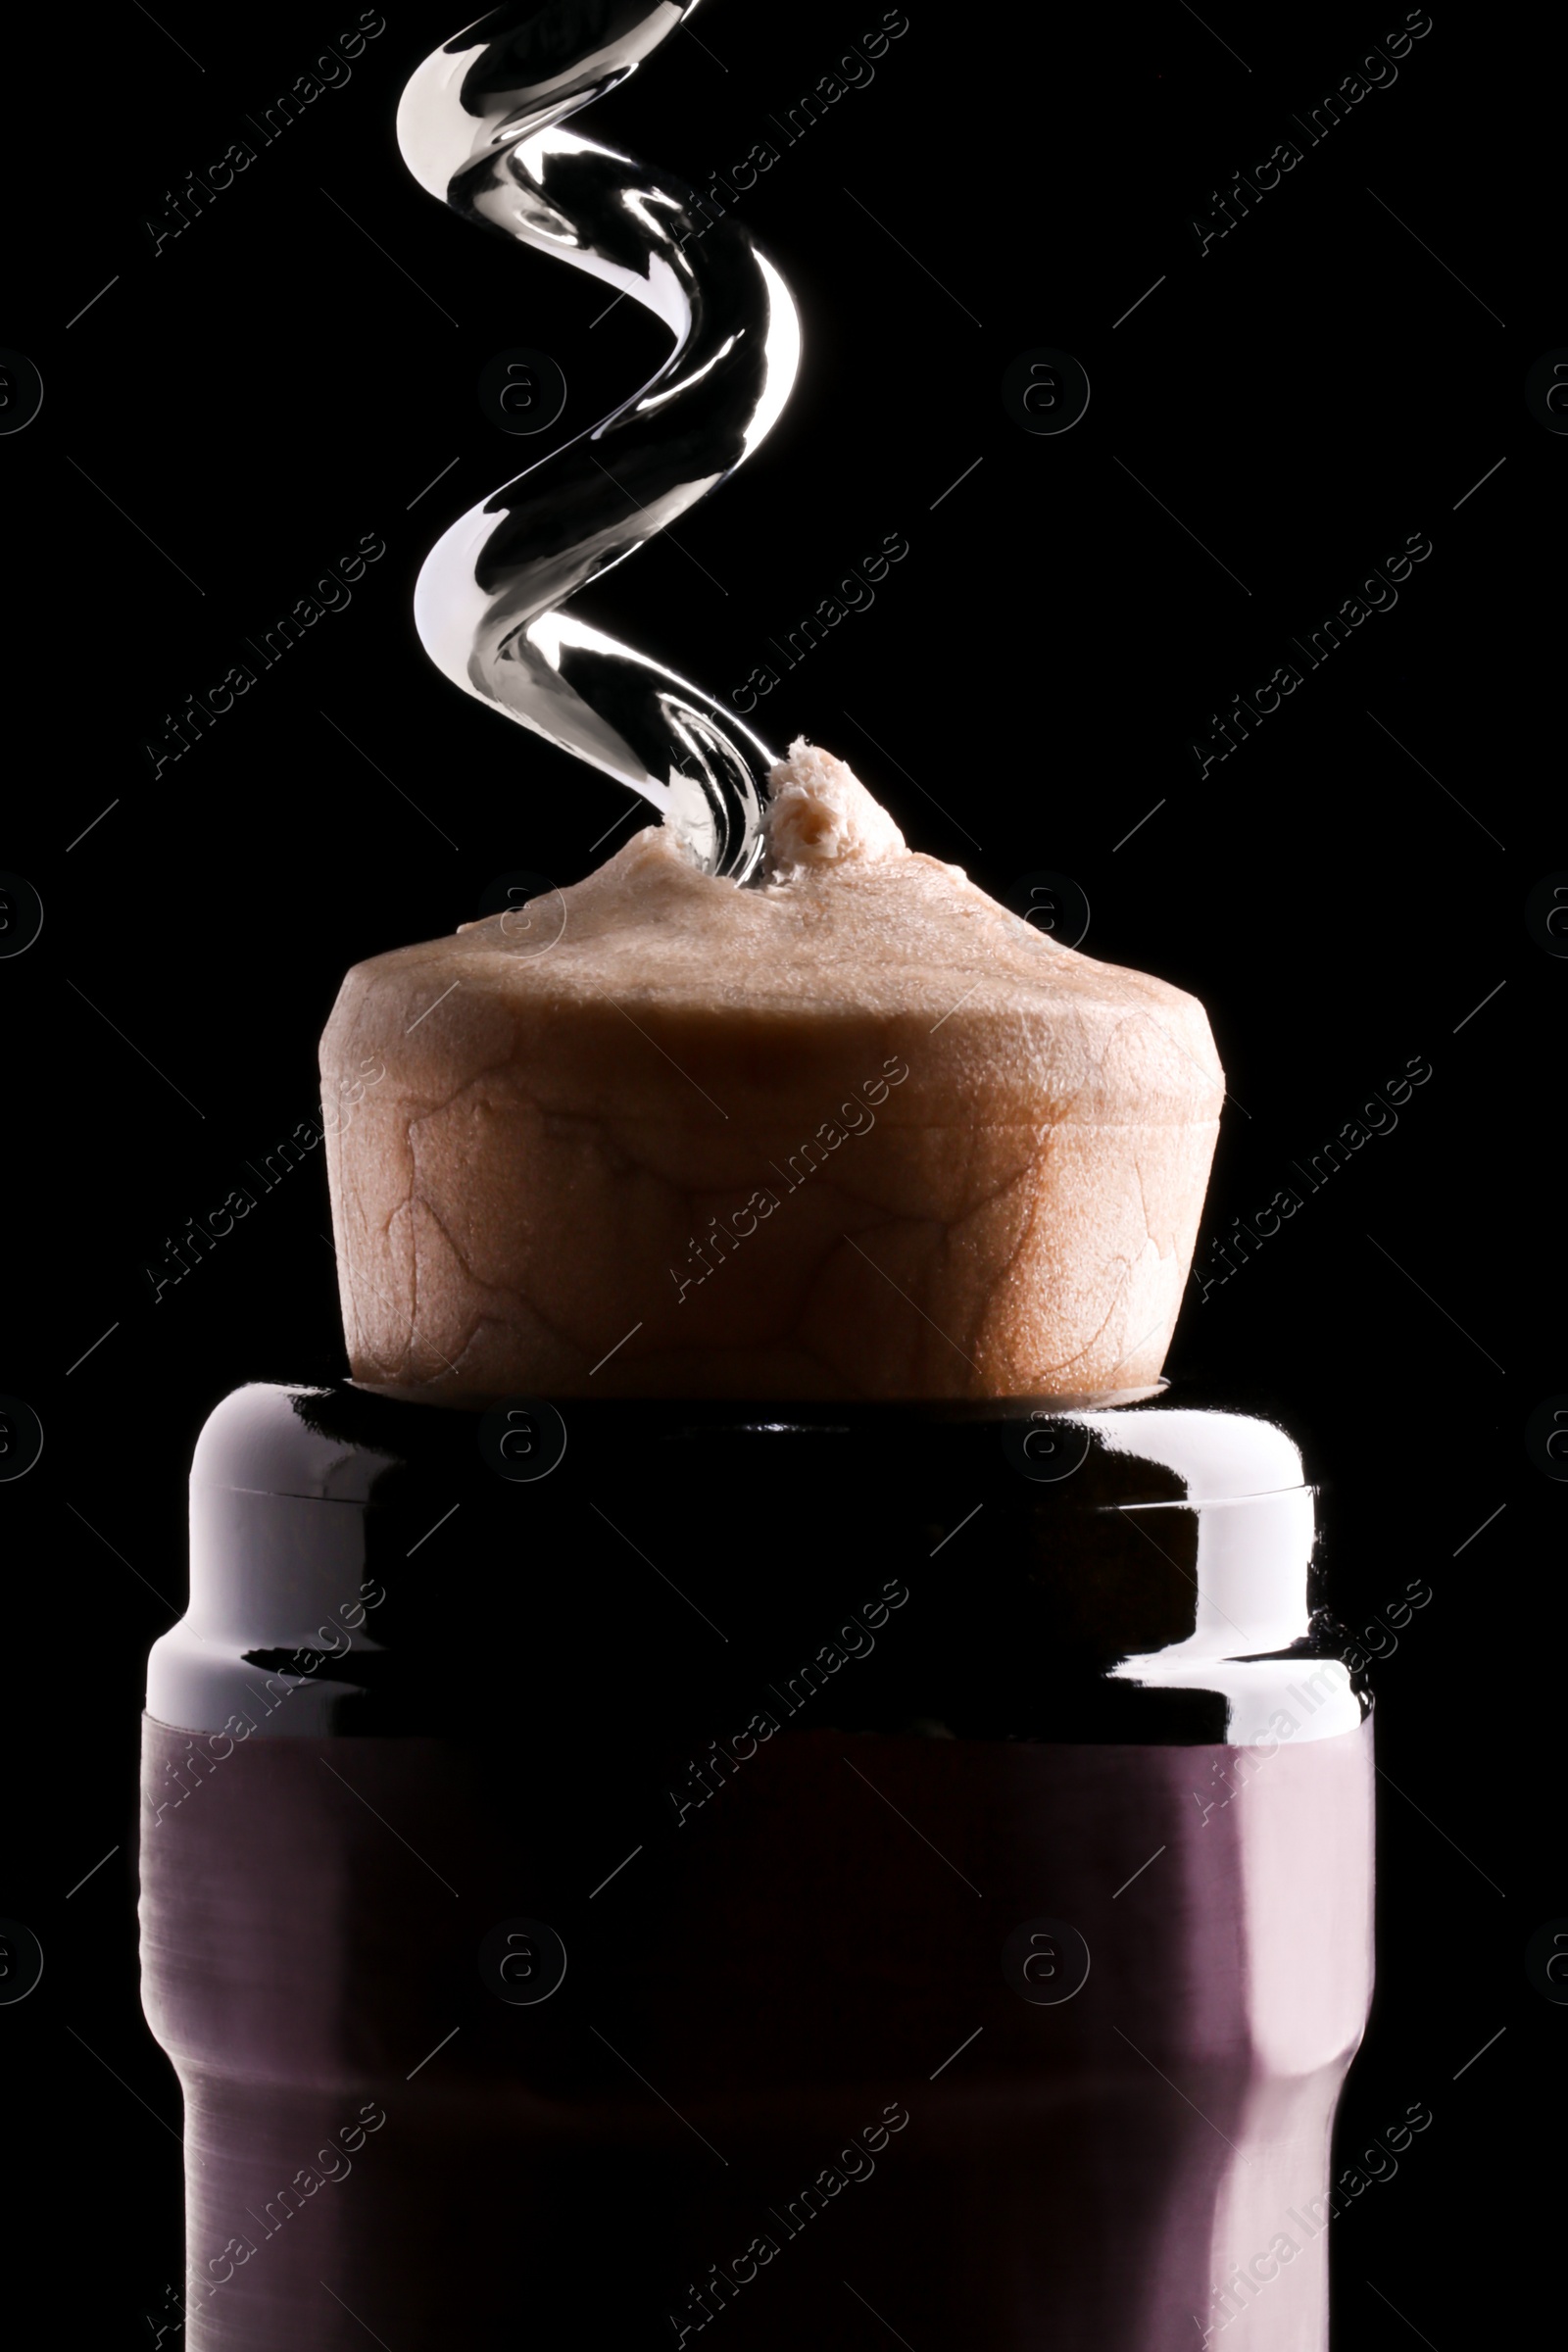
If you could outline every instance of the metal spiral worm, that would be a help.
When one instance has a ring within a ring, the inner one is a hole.
[[[596,426],[530,467],[455,521],[429,553],[416,585],[415,619],[425,650],[455,684],[653,801],[702,867],[743,883],[756,872],[762,853],[760,822],[774,752],[699,687],[562,610],[576,591],[609,570],[724,480],[777,420],[800,360],[800,321],[786,284],[731,213],[713,220],[687,184],[563,127],[567,118],[622,82],[690,15],[694,0],[514,0],[475,23],[426,59],[407,83],[398,111],[398,144],[414,176],[463,217],[581,268],[655,313],[676,336],[670,355],[648,384]]]

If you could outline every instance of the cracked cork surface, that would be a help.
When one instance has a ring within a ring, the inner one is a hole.
[[[348,973],[320,1047],[326,1099],[373,1054],[388,1072],[327,1148],[346,1341],[356,1380],[457,1404],[512,1394],[893,1399],[1089,1395],[1154,1382],[1168,1348],[1196,1238],[1225,1084],[1202,1006],[1178,988],[1060,947],[995,904],[956,867],[908,850],[891,817],[832,756],[799,742],[772,775],[768,880],[748,890],[696,870],[662,827],[653,826],[525,922],[508,913],[367,961]]]

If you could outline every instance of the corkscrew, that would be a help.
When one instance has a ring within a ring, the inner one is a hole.
[[[563,127],[567,118],[619,84],[691,15],[693,0],[511,0],[426,57],[405,87],[396,124],[403,157],[418,182],[467,220],[573,264],[654,312],[674,333],[672,351],[649,382],[599,423],[504,485],[454,522],[428,554],[416,585],[415,619],[426,652],[456,685],[654,802],[701,866],[743,883],[759,868],[767,774],[778,756],[702,688],[563,610],[570,596],[633,553],[724,480],[775,423],[792,387],[800,356],[799,317],[785,282],[738,220],[674,177]]]

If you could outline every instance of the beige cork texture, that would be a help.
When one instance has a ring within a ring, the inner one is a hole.
[[[801,744],[774,776],[771,882],[746,890],[696,870],[662,827],[644,830],[585,882],[444,939],[379,956],[348,973],[321,1044],[323,1101],[350,1098],[365,1068],[383,1069],[327,1144],[345,1334],[357,1381],[459,1404],[511,1395],[888,1399],[1081,1396],[1146,1386],[1160,1375],[1195,1244],[1225,1084],[1202,1006],[1178,988],[1061,948],[988,899],[956,868],[906,850],[893,822],[839,762]]]

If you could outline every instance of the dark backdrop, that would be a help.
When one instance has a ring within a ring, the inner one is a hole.
[[[1562,633],[1553,565],[1568,448],[1528,410],[1525,372],[1568,335],[1532,225],[1550,216],[1536,32],[1442,5],[1388,80],[1316,143],[1293,122],[1404,19],[1395,2],[1329,15],[1131,4],[1068,20],[909,4],[907,28],[744,200],[804,311],[807,364],[782,424],[727,489],[582,601],[583,610],[723,695],[887,533],[909,553],[755,713],[776,745],[802,729],[852,760],[911,838],[1000,894],[1046,870],[1088,896],[1087,951],[1161,973],[1207,1005],[1232,1086],[1199,1253],[1292,1186],[1302,1208],[1186,1308],[1168,1372],[1281,1410],[1321,1476],[1338,1610],[1360,1629],[1419,1577],[1433,1593],[1377,1673],[1382,1807],[1378,2005],[1345,2103],[1345,2157],[1421,2099],[1435,2125],[1335,2229],[1340,2352],[1413,2336],[1449,2352],[1491,2245],[1537,2239],[1545,2197],[1527,2143],[1500,2133],[1504,2082],[1556,2059],[1565,2018],[1526,1983],[1525,1938],[1567,1907],[1557,1856],[1554,1692],[1531,1669],[1554,1650],[1563,1496],[1526,1456],[1526,1417],[1556,1389],[1556,1220],[1543,1140],[1560,1059],[1563,966],[1526,928],[1527,894],[1560,864],[1560,734],[1546,702]],[[0,1383],[42,1416],[43,1459],[0,1499],[11,1547],[6,1911],[42,1936],[47,1973],[0,2039],[39,2072],[13,2124],[13,2163],[48,2203],[62,2186],[21,2155],[69,2115],[71,2200],[114,2259],[57,2266],[46,2289],[82,2341],[131,2343],[180,2272],[177,2087],[139,2018],[134,1942],[134,1769],[143,1655],[183,1603],[183,1474],[201,1418],[233,1384],[331,1364],[337,1312],[319,1154],[158,1304],[146,1269],[314,1104],[316,1040],[350,962],[467,920],[498,872],[581,877],[625,796],[454,692],[419,652],[410,595],[424,549],[461,509],[625,396],[662,356],[662,330],[571,270],[466,230],[409,178],[392,128],[407,73],[462,20],[398,4],[337,86],[268,146],[245,124],[357,19],[318,0],[231,15],[126,1],[25,35],[15,49],[3,156],[12,254],[0,338],[42,372],[43,410],[0,454],[12,520],[7,866],[42,893],[43,933],[1,971],[8,1068],[9,1329]],[[735,163],[882,12],[714,1],[584,127],[701,181]],[[351,595],[179,760],[156,766],[167,720],[367,533],[386,544]],[[553,354],[569,389],[552,433],[509,442],[477,404],[480,368],[514,344]],[[1068,434],[1026,432],[1003,404],[1004,370],[1043,347],[1076,357],[1093,397]],[[1318,669],[1292,648],[1414,535],[1432,551]],[[1293,1172],[1415,1059],[1432,1074],[1315,1194]],[[1291,661],[1302,684],[1204,769],[1217,716]],[[257,160],[175,233],[170,198],[242,137]],[[1215,196],[1291,137],[1301,160],[1227,225]]]

